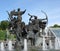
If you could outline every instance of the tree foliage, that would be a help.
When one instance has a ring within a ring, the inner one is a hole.
[[[49,27],[53,28],[60,28],[60,25],[56,24],[55,23],[54,25]]]
[[[6,31],[4,30],[0,30],[0,40],[4,40],[5,39]]]
[[[0,30],[3,29],[1,30],[6,30],[7,26],[8,28],[9,22],[5,20],[6,21],[1,21],[0,26]]]
[[[13,34],[9,34],[7,38],[6,35],[7,37],[7,33],[6,28],[8,28],[9,22],[10,21],[4,20],[0,22],[0,40],[6,40],[6,38],[11,39],[12,39],[12,40],[16,38],[17,37]]]

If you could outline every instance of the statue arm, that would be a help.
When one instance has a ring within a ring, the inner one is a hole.
[[[8,14],[10,16],[9,12],[7,11],[6,11]]]
[[[9,17],[9,19],[11,19],[10,14],[7,10],[6,12],[8,13]]]
[[[31,17],[35,17],[35,15],[32,15],[28,13],[29,16]]]
[[[25,13],[26,12],[26,8],[25,10],[20,12],[21,14],[21,15]]]
[[[33,15],[30,15],[28,12],[28,14],[30,17],[29,21],[33,21],[32,20]]]
[[[7,12],[9,16],[9,20],[12,20],[11,11],[10,14],[7,10]]]

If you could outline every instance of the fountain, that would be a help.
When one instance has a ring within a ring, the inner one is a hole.
[[[59,39],[55,38],[55,48],[57,51],[58,47],[58,40]]]
[[[4,44],[5,43],[1,42],[1,51],[4,51]]]
[[[49,48],[52,49],[53,47],[52,48],[52,43],[50,39],[49,42]]]
[[[39,29],[40,31],[40,29],[44,30],[48,21],[46,13],[42,11],[46,16],[46,18],[42,19],[38,19],[37,16],[28,14],[30,16],[29,21],[29,22],[26,26],[25,22],[22,22],[22,16],[26,11],[27,10],[22,11],[21,12],[19,7],[17,11],[13,10],[11,12],[7,12],[9,16],[10,21],[9,19],[10,22],[8,28],[8,29],[11,34],[15,34],[16,36],[16,41],[15,45],[16,47],[14,48],[18,48],[19,46],[19,48],[23,46],[23,45],[20,44],[23,44],[23,43],[20,42],[23,42],[24,39],[24,47],[24,51],[27,51],[27,42],[28,44],[27,39],[30,40],[31,40],[31,47],[34,46],[35,46],[35,35],[40,33]],[[8,44],[8,49],[11,50],[12,50],[12,42],[10,40]],[[46,47],[45,39],[43,36],[43,50],[46,50],[46,48],[45,45]],[[31,34],[27,32],[31,32],[32,30],[32,34],[30,35],[28,34]],[[28,39],[27,36],[27,35],[29,35]],[[12,28],[12,29],[11,30],[11,28]],[[43,32],[43,31],[42,30],[42,32]],[[37,36],[36,35],[36,37],[37,37]],[[25,40],[25,38],[26,38],[26,39]]]
[[[8,50],[12,50],[12,41],[9,40],[8,45]]]
[[[56,37],[55,40],[55,48],[56,50],[60,49],[60,42],[59,38]]]
[[[43,35],[43,48],[42,46],[43,50],[47,50],[47,46],[45,41],[45,37]]]
[[[27,51],[27,39],[24,39],[24,51]]]
[[[58,37],[58,42],[59,48],[60,50],[60,39]]]

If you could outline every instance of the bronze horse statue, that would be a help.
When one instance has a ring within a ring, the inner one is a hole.
[[[35,37],[34,36],[38,33],[40,32],[40,28],[44,30],[48,22],[47,14],[43,11],[41,11],[45,14],[46,18],[42,19],[38,19],[38,17],[37,16],[28,14],[30,16],[29,21],[29,22],[26,26],[24,21],[23,23],[22,20],[22,16],[26,11],[27,10],[22,11],[21,12],[19,8],[17,11],[14,10],[9,13],[7,10],[7,12],[9,16],[10,22],[9,27],[13,29],[12,30],[11,29],[12,33],[16,34],[17,41],[22,41],[20,40],[25,38],[29,39],[30,38],[32,42],[30,43],[36,44],[34,43],[35,41]],[[17,19],[16,17],[17,15]],[[14,18],[14,16],[15,16],[15,17]],[[32,18],[33,18],[33,19],[32,20]],[[32,39],[32,37],[33,37],[33,38]]]
[[[13,29],[11,30],[11,34],[13,32],[15,35],[16,33],[16,36],[19,40],[21,35],[22,36],[21,34],[22,30],[22,26],[21,28],[22,22],[22,15],[26,12],[26,8],[24,11],[20,11],[20,9],[19,7],[17,11],[13,10],[9,13],[7,10],[7,12],[9,16],[10,21],[9,28],[9,29]],[[17,17],[17,18],[16,19],[16,17]]]
[[[39,28],[45,29],[45,28],[48,23],[48,19],[47,14],[43,11],[41,11],[45,14],[46,18],[42,19],[38,19],[37,16],[33,15],[31,15],[28,13],[29,17],[30,15],[29,23],[30,24],[32,25],[30,26],[34,26],[32,28],[33,30],[35,26],[35,29],[39,30]],[[33,18],[35,19],[32,19]],[[36,28],[36,26],[37,26],[37,27]]]
[[[27,32],[28,32],[27,37],[28,41],[30,38],[31,42],[31,45],[35,45],[34,41],[35,43],[35,36],[37,33],[40,37],[40,29],[44,30],[48,22],[47,14],[43,11],[41,11],[45,14],[46,18],[42,19],[38,19],[37,16],[29,14],[28,12],[28,14],[30,17],[28,25],[26,25]],[[33,19],[32,20],[32,18],[33,18]]]

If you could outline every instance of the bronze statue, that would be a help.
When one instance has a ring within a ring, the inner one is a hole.
[[[21,26],[22,22],[21,23],[22,19],[22,15],[26,12],[26,8],[24,11],[20,11],[20,9],[19,7],[17,11],[13,10],[9,13],[7,10],[7,12],[9,16],[10,22],[9,26],[10,28],[11,33],[14,32],[12,33],[16,34],[17,40],[21,41],[20,40],[20,36],[23,36],[21,34],[22,30]],[[16,19],[16,17],[17,17],[17,18]]]
[[[18,11],[12,10],[9,14],[8,10],[7,12],[9,16],[10,20],[9,28],[10,32],[16,34],[16,39],[17,37],[16,44],[20,42],[20,41],[24,41],[22,39],[26,38],[31,40],[31,45],[35,45],[35,36],[36,34],[40,34],[40,28],[44,30],[48,22],[47,14],[46,13],[42,11],[46,16],[46,18],[42,19],[38,19],[38,16],[33,15],[29,14],[28,13],[29,17],[30,15],[29,22],[26,26],[25,22],[22,22],[22,16],[26,11],[27,10],[22,11],[21,12],[19,7],[17,10]],[[33,19],[32,20],[32,18],[33,18]]]
[[[19,16],[17,17],[21,22],[22,18],[22,15],[26,12],[26,8],[24,11],[20,11],[20,9],[19,7],[17,11],[14,10],[9,13],[7,10],[7,12],[9,16],[9,17],[12,21],[13,16]]]
[[[40,33],[39,32],[40,32],[40,27],[41,29],[44,30],[48,21],[48,19],[46,13],[42,11],[46,15],[46,18],[43,19],[38,19],[38,17],[34,15],[31,15],[28,13],[29,16],[30,16],[30,19],[29,19],[29,25],[28,25],[29,31],[30,33],[27,34],[33,34],[34,37],[37,34],[40,36]],[[32,36],[29,36],[28,39],[30,39],[31,40],[31,44],[33,43],[33,44],[36,44],[34,43],[35,42],[35,38],[33,38]],[[34,18],[32,19],[32,18]],[[31,33],[32,32],[32,33]],[[34,42],[33,41],[34,41]]]

